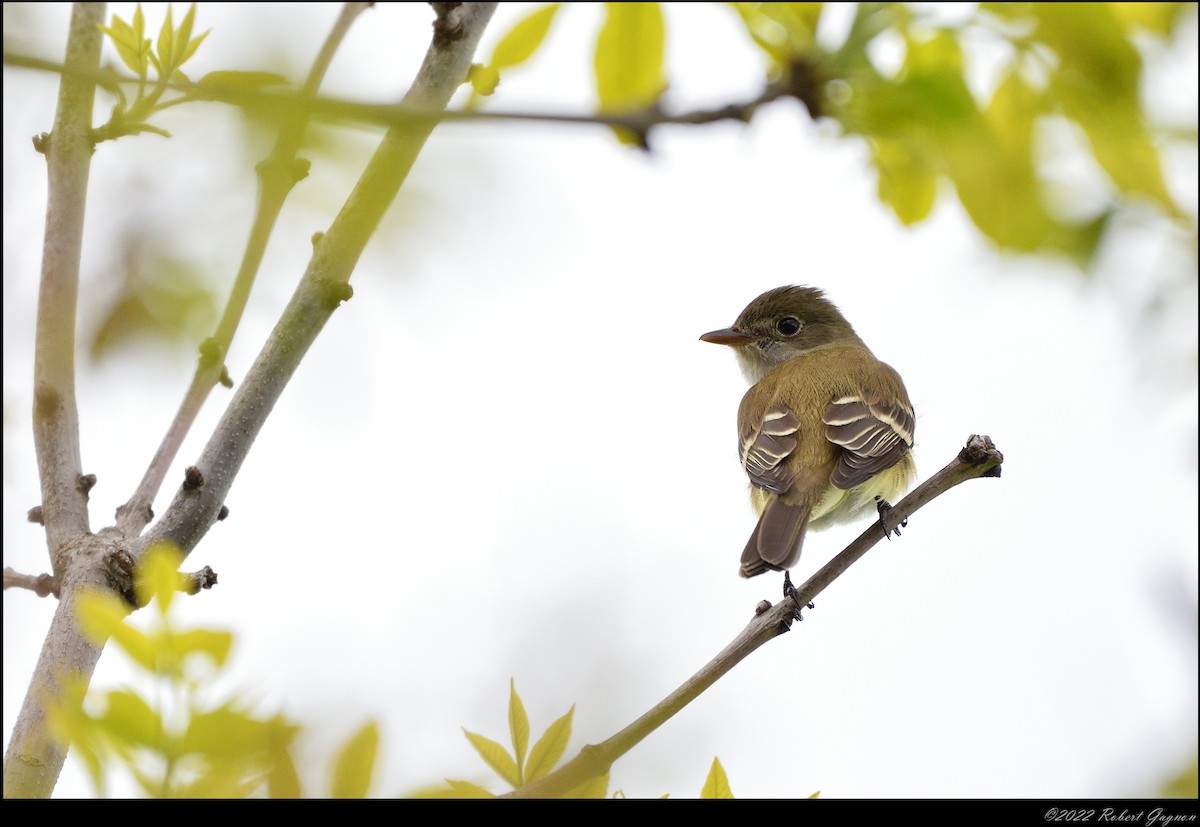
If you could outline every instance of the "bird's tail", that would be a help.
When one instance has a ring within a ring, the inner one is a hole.
[[[811,510],[809,507],[789,505],[776,498],[772,498],[765,508],[748,542],[741,558],[740,575],[747,578],[766,572],[790,569],[798,562]]]

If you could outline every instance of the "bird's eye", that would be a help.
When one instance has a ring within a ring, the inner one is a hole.
[[[790,337],[796,335],[802,329],[803,325],[799,320],[793,317],[786,317],[779,319],[776,323],[776,329],[781,335]]]

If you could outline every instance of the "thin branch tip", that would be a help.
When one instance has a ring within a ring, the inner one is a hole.
[[[45,597],[50,595],[59,596],[59,584],[57,578],[49,574],[29,575],[17,572],[9,567],[5,567],[3,574],[3,587],[5,591],[11,588],[22,588],[32,591],[39,597]]]

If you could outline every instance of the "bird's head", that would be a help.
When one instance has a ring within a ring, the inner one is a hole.
[[[731,327],[706,333],[700,337],[702,341],[733,346],[744,375],[751,384],[757,383],[771,370],[795,356],[825,344],[850,339],[862,344],[850,324],[818,288],[803,286],[785,286],[770,290],[757,297],[745,308]]]

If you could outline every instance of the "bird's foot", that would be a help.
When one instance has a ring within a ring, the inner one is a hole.
[[[901,534],[900,527],[907,527],[907,519],[895,523],[890,517],[893,507],[885,499],[880,496],[875,497],[877,510],[879,514],[881,524],[885,531],[885,536],[890,540],[891,533],[894,532],[898,538]]]
[[[798,597],[798,591],[791,581],[789,572],[785,571],[783,590],[784,599],[791,599],[795,607],[793,613],[794,619],[798,621],[804,620],[801,613],[803,607]],[[808,601],[807,606],[808,609],[815,609],[815,604]]]

